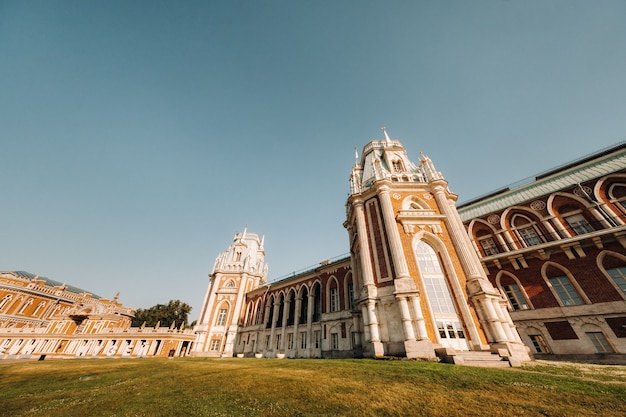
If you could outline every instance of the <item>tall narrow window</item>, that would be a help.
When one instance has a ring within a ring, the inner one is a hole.
[[[580,214],[564,217],[567,222],[577,235],[580,235],[592,232],[594,231],[593,227],[588,223],[584,216]]]
[[[218,315],[216,322],[216,325],[219,326],[224,326],[226,322],[226,319],[228,310],[226,309],[220,309]]]
[[[530,309],[523,294],[518,285],[519,284],[514,283],[514,284],[503,285],[502,287],[513,310],[521,310]]]
[[[607,270],[608,273],[614,281],[617,286],[626,294],[626,266],[621,266],[623,267],[619,267]]]
[[[331,349],[334,350],[338,350],[339,348],[339,341],[338,334],[336,333],[331,333]]]
[[[320,332],[319,330],[315,330],[313,333],[314,343],[314,347],[316,348],[320,348]]]
[[[594,346],[598,353],[609,353],[614,351],[613,349],[602,332],[587,332],[585,333]]]
[[[293,349],[293,333],[289,333],[288,335],[287,333],[287,349]]]
[[[354,287],[353,283],[349,283],[348,286],[348,305],[349,309],[352,309],[354,304]]]
[[[580,296],[568,278],[564,276],[557,277],[549,278],[549,281],[557,294],[563,305],[567,306],[584,304]]]
[[[45,306],[46,302],[44,301],[43,301],[39,303],[35,310],[32,314],[32,316],[37,316],[37,315],[44,306]]]
[[[300,348],[302,349],[306,349],[307,347],[307,333],[305,332],[301,332],[300,335]]]
[[[421,274],[426,291],[427,299],[435,319],[439,332],[439,341],[443,346],[463,350],[468,350],[468,345],[462,327],[460,318],[456,310],[455,304],[437,253],[430,245],[420,240],[415,247],[415,252],[418,262],[419,269]]]
[[[213,351],[218,351],[219,349],[220,344],[220,340],[218,339],[214,339],[211,341],[210,350]]]
[[[6,296],[1,299],[3,300],[0,300],[0,312],[7,304],[12,298],[12,295],[6,295]]]
[[[330,306],[331,312],[335,312],[339,311],[339,298],[338,287],[337,289],[336,284],[335,282],[335,287],[330,289]]]
[[[29,299],[26,303],[24,303],[20,309],[17,314],[23,314],[28,306],[29,306],[33,303],[33,299]]]

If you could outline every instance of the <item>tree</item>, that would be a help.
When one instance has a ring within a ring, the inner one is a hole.
[[[159,304],[147,309],[137,309],[135,313],[135,317],[132,322],[133,327],[140,327],[145,322],[146,327],[155,327],[159,322],[161,327],[170,327],[174,321],[177,328],[183,323],[186,328],[188,324],[188,317],[192,307],[186,303],[182,302],[179,300],[170,300],[168,304]]]

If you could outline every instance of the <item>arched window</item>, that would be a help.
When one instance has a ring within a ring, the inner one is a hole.
[[[235,287],[235,283],[231,278],[224,286],[224,288],[235,288],[236,286]]]
[[[626,211],[626,183],[615,183],[610,186],[608,190],[608,195],[612,202],[616,203],[625,213]]]
[[[257,300],[256,305],[256,309],[254,315],[255,315],[254,320],[254,324],[257,325],[261,323],[262,317],[262,312],[261,307],[262,309],[262,304],[260,300]]]
[[[33,316],[37,316],[37,315],[40,311],[45,305],[46,303],[45,301],[41,301],[32,314]]]
[[[346,275],[345,282],[345,287],[346,285],[345,291],[346,297],[345,304],[349,310],[353,309],[354,305],[354,284],[352,279],[352,275],[353,274],[349,273]]]
[[[289,293],[289,307],[287,321],[287,325],[291,327],[294,323],[295,319],[295,313],[296,301],[295,290],[291,289]]]
[[[273,293],[269,298],[267,306],[268,305],[269,306],[268,319],[266,323],[266,328],[271,328],[272,326],[273,318],[273,314],[275,299]]]
[[[307,318],[308,310],[308,290],[306,286],[303,286],[300,295],[301,301],[298,324],[303,324],[307,323],[308,317]]]
[[[228,306],[227,304],[223,304],[219,310],[217,315],[216,322],[216,326],[225,326],[228,315]]]
[[[281,293],[279,299],[279,309],[277,318],[276,323],[276,327],[282,327],[283,318],[284,314],[284,308],[285,304],[284,299],[284,295],[285,294]]]
[[[26,308],[30,306],[33,302],[33,300],[32,298],[30,299],[22,305],[17,314],[22,314],[25,312]]]
[[[497,285],[505,296],[509,303],[509,306],[512,311],[516,311],[530,309],[530,303],[522,286],[517,278],[501,271],[496,278]]]
[[[339,305],[340,307],[339,298],[339,290],[337,281],[335,277],[331,277],[328,283],[329,290],[328,295],[329,295],[328,300],[329,312],[335,312],[339,311]]]
[[[0,312],[5,307],[12,298],[12,295],[10,294],[6,295],[0,301]]]
[[[608,276],[613,286],[620,291],[623,298],[626,298],[626,256],[616,253],[608,252],[604,252],[599,258],[600,267]]]
[[[313,322],[318,322],[321,320],[322,306],[321,285],[316,281],[313,288],[314,299],[313,314]]]
[[[561,306],[569,306],[585,304],[579,288],[577,288],[577,284],[572,278],[568,271],[562,269],[554,264],[550,265],[546,265],[544,268],[544,276],[547,281],[550,288]]]
[[[440,343],[444,346],[464,350],[468,349],[464,331],[449,287],[438,256],[434,249],[427,243],[423,241],[419,241],[415,246],[415,253],[418,263],[420,273],[426,292],[428,302],[434,316],[436,326],[438,330]]]
[[[519,241],[523,243],[526,246],[531,246],[538,245],[543,243],[540,230],[535,221],[524,215],[519,214],[515,214],[512,218],[511,222],[514,232],[518,235]]]

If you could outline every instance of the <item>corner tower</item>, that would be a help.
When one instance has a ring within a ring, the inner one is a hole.
[[[350,178],[350,194],[346,203],[347,219],[344,225],[348,229],[355,282],[355,298],[361,310],[364,338],[364,356],[398,355],[412,358],[433,359],[437,356],[460,351],[497,351],[516,361],[530,360],[512,323],[504,300],[488,281],[455,207],[457,196],[449,190],[447,182],[428,157],[422,154],[418,165],[411,162],[402,144],[396,140],[391,140],[383,126],[384,139],[369,142],[363,149],[361,157],[357,156]]]
[[[246,228],[243,233],[236,234],[231,245],[221,254],[216,259],[212,271],[209,275],[209,285],[201,309],[200,315],[194,330],[196,334],[196,340],[191,356],[222,356],[229,357],[233,355],[235,339],[239,328],[239,324],[245,311],[245,301],[246,293],[258,287],[266,284],[268,268],[264,260],[264,239],[253,233],[248,233]]]

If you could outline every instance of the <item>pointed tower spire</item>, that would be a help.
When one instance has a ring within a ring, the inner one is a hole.
[[[260,249],[263,249],[265,236],[264,235],[263,233],[260,243]]]
[[[247,224],[244,226],[244,230],[241,236],[241,239],[240,240],[246,239],[245,238],[247,230]]]
[[[358,166],[359,164],[359,159],[357,147],[356,146],[354,147],[355,153],[355,166]]]
[[[386,146],[390,146],[392,145],[391,140],[389,137],[387,132],[386,131],[386,126],[384,125],[380,128],[383,130],[385,138]]]

